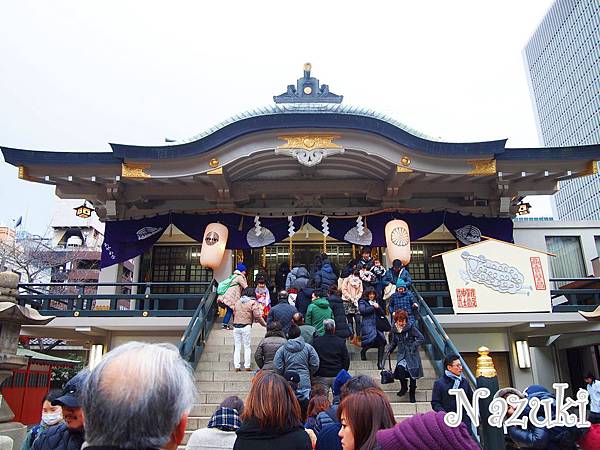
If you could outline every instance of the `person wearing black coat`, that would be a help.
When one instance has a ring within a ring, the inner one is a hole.
[[[285,286],[288,275],[290,271],[289,263],[287,261],[281,263],[275,275],[275,283],[276,291],[279,292],[285,290],[286,286]]]
[[[283,332],[286,336],[292,322],[294,314],[298,312],[297,308],[286,301],[282,301],[271,308],[268,314],[267,321],[267,325],[273,322],[277,321],[281,323]]]
[[[331,286],[328,292],[328,300],[333,313],[336,326],[335,334],[340,337],[346,339],[350,337],[351,333],[350,329],[345,313],[343,301],[341,298],[340,293],[336,286]]]
[[[300,290],[297,295],[295,305],[297,310],[305,316],[307,312],[308,308],[312,301],[312,294],[315,288],[311,287],[305,287]]]
[[[323,322],[325,333],[323,336],[319,336],[314,339],[312,344],[319,357],[319,368],[313,378],[313,383],[319,383],[323,385],[327,391],[332,387],[336,377],[341,370],[348,370],[350,365],[350,358],[345,339],[335,335],[335,322],[331,319],[327,319]]]
[[[386,344],[385,334],[377,329],[377,315],[384,315],[384,313],[377,303],[376,291],[371,286],[365,292],[359,302],[359,311],[362,317],[361,330],[361,360],[367,360],[366,353],[368,349],[377,348],[378,362],[377,368],[381,370],[383,366],[384,353]]]
[[[454,388],[463,389],[469,401],[472,402],[473,392],[469,383],[462,375],[462,366],[459,355],[452,354],[445,357],[444,364],[446,368],[445,373],[442,377],[434,382],[432,393],[431,406],[434,411],[455,412],[457,408],[456,401],[456,396],[450,395],[448,391]],[[468,415],[463,412],[462,422],[466,425],[468,430],[472,433],[471,421]]]
[[[312,444],[309,436],[301,425],[294,427],[289,427],[285,429],[261,428],[256,419],[252,419],[243,422],[241,427],[236,432],[237,438],[234,444],[233,450],[281,450],[285,449],[296,450],[312,450]]]
[[[332,285],[337,287],[338,281],[338,277],[335,272],[333,267],[329,260],[325,260],[319,270],[315,272],[313,277],[314,283],[315,288],[319,288],[324,290],[328,290]]]
[[[45,431],[38,435],[31,449],[42,450],[80,450],[84,442],[84,433],[83,429],[79,430],[73,430],[69,429],[66,423],[46,429]]]
[[[302,425],[301,409],[293,389],[286,379],[276,373],[261,371],[254,378],[241,415],[242,425],[236,432],[237,436],[232,450],[312,450],[312,444],[309,436]],[[290,375],[298,376],[295,372]]]

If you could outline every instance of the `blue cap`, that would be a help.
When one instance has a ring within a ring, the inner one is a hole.
[[[344,384],[352,378],[352,377],[349,372],[344,369],[342,369],[337,375],[333,383],[332,389],[333,391],[333,395],[340,395],[341,389]]]
[[[243,272],[247,270],[246,265],[245,267],[244,263],[241,262],[236,265],[236,270],[240,272]]]
[[[532,385],[528,387],[523,391],[524,395],[528,397],[532,395],[533,394],[541,392],[548,393],[549,393],[548,389],[540,385]]]
[[[408,286],[408,285],[405,280],[399,277],[396,283],[396,287],[398,288],[400,287],[407,288]]]
[[[81,408],[81,392],[85,384],[90,373],[89,369],[83,369],[76,375],[72,379],[68,381],[64,387],[62,395],[51,402],[53,406],[59,405],[71,408]]]

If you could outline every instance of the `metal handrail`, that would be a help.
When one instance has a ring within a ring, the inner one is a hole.
[[[213,279],[204,294],[194,314],[188,324],[180,341],[179,352],[183,359],[195,366],[200,355],[203,349],[203,346],[197,349],[197,345],[200,338],[205,340],[208,336],[212,327],[212,320],[209,320],[211,310],[215,304],[217,296],[216,291],[218,283]]]
[[[462,356],[437,319],[423,298],[415,288],[412,285],[411,288],[418,298],[420,307],[420,313],[423,318],[423,310],[426,316],[430,319],[430,324],[425,320],[422,321],[427,330],[431,334],[435,333],[442,339],[443,347],[433,334],[431,340],[433,345],[435,345],[439,353],[445,356],[448,354],[447,349],[451,352],[459,356],[463,369],[466,378],[474,388],[476,385],[476,378],[466,363]]]

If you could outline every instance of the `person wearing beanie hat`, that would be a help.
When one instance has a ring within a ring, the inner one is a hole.
[[[229,285],[223,295],[218,297],[217,301],[222,306],[226,308],[226,313],[223,320],[223,329],[230,329],[229,324],[233,314],[233,310],[238,301],[240,300],[242,291],[248,287],[246,276],[246,266],[241,262],[236,265],[236,269],[230,279]]]
[[[351,375],[346,369],[340,370],[335,379],[332,386],[333,398],[333,404],[339,403],[341,390],[342,386],[353,377]]]
[[[465,424],[461,423],[458,427],[450,427],[444,423],[445,411],[432,411],[424,414],[419,413],[402,421],[392,428],[378,431],[376,437],[377,443],[382,450],[419,450],[423,449],[436,450],[480,450],[479,446],[471,436]]]
[[[409,325],[413,325],[416,319],[416,311],[418,311],[419,306],[411,290],[408,288],[409,284],[403,278],[399,277],[396,283],[396,292],[393,293],[390,299],[389,310],[391,318],[391,323],[394,323],[393,314],[396,311],[404,310],[408,315],[408,321]]]

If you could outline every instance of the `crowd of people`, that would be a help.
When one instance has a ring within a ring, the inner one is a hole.
[[[341,369],[332,381],[333,401],[321,383],[313,385],[308,399],[300,400],[298,394],[302,381],[298,373],[286,370],[283,377],[274,370],[261,370],[253,377],[250,391],[245,400],[235,396],[226,397],[213,413],[206,427],[194,431],[188,439],[186,450],[228,449],[239,450],[312,450],[425,450],[481,449],[466,419],[457,427],[450,427],[444,423],[444,415],[455,408],[447,389],[458,386],[469,389],[461,375],[460,357],[451,354],[446,361],[446,374],[435,383],[432,403],[433,411],[416,414],[397,423],[389,400],[376,381],[365,375],[352,376],[347,370]],[[173,345],[130,342],[111,350],[93,370],[84,369],[68,382],[61,392],[52,391],[43,399],[41,423],[29,431],[22,448],[36,450],[114,450],[127,449],[148,450],[157,449],[174,450],[182,443],[187,427],[188,417],[197,395],[191,368]],[[584,377],[592,396],[591,428],[553,427],[541,428],[529,423],[525,430],[518,426],[506,426],[506,449],[544,448],[552,450],[581,448],[587,450],[600,448],[600,425],[596,421],[598,394],[595,376],[589,374]],[[548,399],[554,404],[555,399],[543,386],[533,385],[522,391],[512,388],[500,389],[495,396]],[[510,406],[506,418],[516,413]],[[538,417],[541,421],[545,411],[542,407]],[[527,408],[522,414],[530,414]]]
[[[259,369],[253,376],[250,391],[245,399],[230,395],[216,408],[206,427],[193,431],[187,443],[186,450],[227,449],[241,450],[268,449],[310,450],[480,449],[474,430],[467,413],[458,427],[448,427],[443,415],[456,409],[456,398],[448,391],[461,387],[472,400],[472,390],[463,373],[460,355],[448,355],[444,362],[445,373],[433,385],[430,412],[413,416],[397,423],[390,401],[378,382],[367,375],[351,375],[349,345],[359,345],[361,359],[366,359],[368,349],[376,349],[378,366],[383,376],[387,361],[390,377],[401,385],[397,395],[416,403],[417,380],[424,375],[419,349],[425,340],[418,327],[418,305],[410,289],[412,281],[407,269],[397,260],[387,272],[371,255],[370,248],[364,248],[358,261],[352,261],[341,271],[323,254],[311,269],[301,266],[279,271],[273,287],[263,271],[254,280],[255,287],[249,287],[244,264],[238,264],[234,273],[220,288],[219,303],[226,309],[223,326],[234,334],[234,371],[250,370],[252,356]],[[183,441],[189,415],[197,394],[191,370],[172,345],[129,342],[110,351],[92,371],[84,369],[66,384],[61,392],[52,391],[43,399],[41,424],[31,429],[21,450],[176,449]],[[591,401],[591,429],[516,427],[506,427],[506,448],[592,449],[600,447],[600,382],[589,373],[585,378]],[[532,386],[521,392],[512,388],[501,389],[495,396],[554,398],[542,386]],[[252,355],[251,330],[256,325],[266,327],[266,332]],[[272,287],[285,288],[271,296]],[[515,413],[510,407],[506,417]]]
[[[252,323],[263,325],[278,322],[280,326],[270,329],[256,351],[255,359],[260,368],[265,364],[270,370],[272,362],[271,355],[279,345],[284,348],[277,362],[299,360],[303,364],[299,372],[302,376],[303,389],[307,389],[307,377],[319,371],[319,361],[325,357],[328,375],[318,375],[319,379],[329,388],[339,362],[340,355],[324,354],[323,344],[314,358],[313,346],[316,338],[332,334],[360,348],[361,360],[367,360],[367,351],[373,348],[377,353],[377,367],[383,370],[386,356],[386,345],[399,350],[393,376],[401,382],[400,397],[408,392],[410,401],[415,402],[416,381],[422,374],[419,350],[423,337],[414,325],[418,314],[418,304],[410,288],[412,281],[410,274],[399,259],[394,261],[389,271],[372,254],[371,247],[363,247],[359,259],[352,260],[341,270],[324,254],[318,255],[312,268],[301,265],[291,268],[286,263],[280,264],[273,284],[265,269],[260,270],[254,280],[255,288],[248,287],[247,270],[243,263],[238,263],[234,274],[219,285],[219,303],[226,311],[223,323],[224,329],[233,329],[235,341],[234,358],[235,370],[242,370],[240,354],[243,346],[244,370],[250,370],[250,335]],[[325,323],[329,320],[334,325],[326,332]],[[338,338],[335,348],[345,347]],[[289,362],[278,369],[281,375]],[[300,336],[296,336],[295,325],[300,329]],[[271,296],[270,289],[281,289]],[[410,380],[410,389],[403,386]],[[306,360],[308,354],[313,358],[310,362]],[[331,364],[332,357],[339,358]]]

